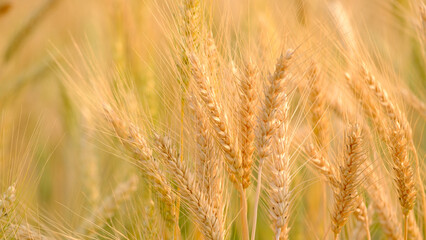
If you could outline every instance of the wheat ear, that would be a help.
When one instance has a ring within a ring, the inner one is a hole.
[[[190,60],[192,68],[192,73],[198,88],[200,96],[205,105],[214,134],[219,146],[225,157],[226,167],[229,177],[240,194],[240,202],[243,233],[243,239],[249,239],[247,217],[247,203],[245,193],[242,182],[243,176],[243,171],[241,155],[235,140],[230,132],[226,116],[218,102],[215,94],[209,86],[210,82],[208,75],[197,57],[194,54],[190,55]]]
[[[3,194],[0,199],[0,219],[5,216],[7,216],[12,209],[13,209],[13,205],[15,201],[16,197],[16,190],[14,185],[12,185],[8,187],[8,188]]]
[[[145,138],[139,129],[134,125],[130,123],[127,123],[120,119],[110,106],[105,104],[104,107],[105,115],[106,119],[110,122],[115,132],[120,139],[123,145],[138,158],[138,165],[139,165],[149,181],[151,185],[160,198],[162,203],[165,205],[164,219],[168,225],[170,227],[176,224],[176,210],[174,206],[176,198],[172,191],[172,189],[158,163],[153,157],[151,148],[148,145]]]
[[[385,121],[380,116],[379,118],[380,113],[372,97],[377,97],[381,106],[383,106],[388,117],[394,122],[405,121],[399,115],[397,107],[389,100],[387,93],[369,72],[364,65],[361,70],[361,74],[367,84],[369,90],[371,90],[373,94],[369,94],[364,89],[362,83],[353,80],[349,74],[346,74],[346,78],[350,84],[353,91],[357,97],[361,102],[365,112],[367,112],[378,130],[380,137],[386,142],[391,144],[388,145],[396,145],[389,140],[389,134],[387,134],[389,128]],[[374,199],[373,203],[376,208],[379,218],[381,224],[387,237],[391,239],[400,239],[402,238],[398,224],[395,220],[395,214],[389,206],[389,201],[385,198],[385,194],[382,189],[382,186],[379,186],[377,182],[377,177],[370,176],[366,176],[368,180],[374,179],[370,183],[367,189],[371,198]],[[374,175],[374,170],[370,168],[371,175]]]
[[[237,189],[240,188],[243,172],[240,154],[234,139],[231,135],[228,124],[226,120],[227,118],[217,101],[216,95],[214,93],[209,87],[210,82],[204,68],[201,64],[199,60],[195,55],[191,55],[190,59],[192,66],[192,72],[198,88],[201,98],[206,106],[210,122],[213,128],[215,134],[215,138],[219,144],[219,145],[225,156],[229,176],[232,182],[236,185]]]
[[[243,187],[246,188],[250,185],[251,181],[252,165],[253,161],[252,157],[254,150],[254,140],[255,136],[254,132],[255,122],[255,116],[257,97],[256,92],[255,85],[257,78],[257,70],[254,65],[250,60],[246,66],[245,76],[242,79],[240,85],[240,96],[241,102],[240,107],[240,145],[242,161],[243,173]]]
[[[393,103],[388,96],[387,92],[368,70],[364,64],[361,69],[361,73],[369,89],[376,97],[384,110],[390,121],[388,144],[390,148],[391,158],[392,159],[396,185],[398,192],[400,204],[402,208],[406,227],[408,220],[408,213],[413,208],[416,196],[416,191],[413,171],[409,159],[408,152],[409,144],[414,150],[412,139],[412,134],[411,129],[407,120],[403,113],[399,110],[398,106]],[[418,183],[421,188],[422,196],[423,209],[425,212],[425,203],[422,180],[420,175],[418,159],[416,157],[417,179]],[[407,235],[407,229],[404,227],[405,239]]]
[[[320,153],[314,146],[313,144],[305,145],[305,151],[310,159],[310,163],[324,176],[331,187],[335,195],[339,194],[340,182],[337,177],[338,176],[337,171]],[[356,197],[355,204],[356,208],[355,209],[354,214],[358,221],[358,222],[362,223],[368,239],[370,239],[369,223],[369,219],[367,213],[367,209],[364,201],[361,196],[357,195]]]
[[[209,130],[207,117],[199,105],[195,98],[191,98],[189,105],[193,112],[195,117],[196,131],[196,139],[198,155],[197,162],[197,179],[209,202],[218,217],[221,217],[223,213],[222,192],[222,184],[220,174],[221,169],[220,158],[215,153],[214,144],[214,140]]]
[[[274,233],[275,231],[275,239],[280,240],[284,240],[288,239],[288,235],[289,229],[288,225],[289,217],[290,193],[289,186],[290,188],[290,165],[288,151],[289,146],[288,131],[288,103],[286,102],[282,109],[277,109],[276,119],[278,122],[278,128],[272,140],[272,146],[273,152],[271,158],[267,159],[267,164],[269,172],[270,173],[267,179],[269,203],[269,211],[272,222]]]
[[[210,71],[211,76],[217,76],[219,69],[219,54],[214,37],[212,32],[210,31],[207,35],[205,47],[205,51],[208,63],[208,67]]]
[[[178,191],[187,204],[189,209],[193,215],[195,222],[198,226],[206,239],[224,239],[224,233],[221,220],[218,219],[203,192],[202,192],[193,175],[184,164],[184,163],[180,161],[172,146],[169,138],[156,135],[155,138],[155,142],[164,162],[166,163],[178,187]]]
[[[102,228],[105,224],[107,219],[109,219],[113,217],[116,211],[124,201],[128,200],[131,196],[137,189],[138,183],[138,176],[134,175],[124,182],[119,184],[115,189],[111,195],[102,200],[98,207],[93,213],[80,227],[78,232],[82,234],[94,234],[96,229]]]
[[[369,219],[373,219],[373,216],[375,212],[374,210],[373,204],[370,204],[368,208],[365,208],[367,212],[362,214],[363,216],[364,214],[367,218],[367,221],[357,221],[357,222],[352,232],[352,238],[350,239],[360,239],[358,240],[365,239],[367,236],[367,239],[371,239],[372,238],[365,234],[370,233],[365,231],[366,227],[366,224],[370,224],[368,225],[368,229],[371,223],[369,220]],[[355,210],[356,213],[359,210]]]
[[[365,64],[363,64],[361,68],[361,75],[363,79],[370,91],[377,99],[380,104],[388,117],[389,117],[391,121],[406,122],[406,120],[401,118],[403,117],[399,109],[390,99],[387,92],[376,79],[375,76],[370,73],[367,68]],[[374,105],[374,103],[370,103],[370,105]]]
[[[413,171],[409,159],[408,149],[412,149],[415,156],[416,172],[416,179],[420,192],[422,208],[425,215],[426,211],[426,196],[425,196],[423,183],[420,172],[420,167],[412,137],[412,130],[405,116],[395,104],[389,99],[387,92],[368,70],[364,63],[361,69],[361,73],[367,86],[372,94],[376,97],[378,101],[384,110],[387,116],[390,121],[387,133],[387,144],[389,147],[395,176],[395,180],[400,202],[404,217],[405,226],[408,226],[408,213],[414,206],[416,195],[416,190]],[[407,238],[407,228],[404,228],[404,237]]]
[[[376,105],[374,100],[370,94],[368,94],[362,83],[356,79],[353,79],[349,73],[345,73],[345,77],[352,91],[356,97],[360,102],[364,112],[371,119],[375,126],[378,133],[382,140],[386,141],[386,127],[382,118],[380,110]],[[369,131],[368,128],[365,129]]]
[[[388,239],[397,240],[402,239],[401,227],[398,222],[396,217],[396,213],[389,199],[389,194],[385,191],[386,187],[384,184],[381,184],[380,180],[376,173],[377,170],[370,165],[365,165],[366,169],[365,172],[368,172],[368,176],[365,176],[365,187],[369,195],[372,200],[371,203],[377,213],[379,222],[382,227],[384,232]]]
[[[202,31],[201,5],[199,0],[185,0],[184,3],[183,21],[184,21],[183,29],[187,47],[193,50],[197,50],[200,45],[202,40],[200,35]]]
[[[356,198],[357,194],[357,188],[360,184],[360,174],[361,172],[360,167],[366,159],[362,144],[363,144],[361,129],[357,124],[351,125],[346,135],[345,144],[346,148],[343,167],[342,165],[339,175],[340,177],[339,190],[335,197],[334,210],[332,216],[332,223],[333,221],[332,229],[336,239],[337,239],[342,227],[345,225],[348,217],[355,209],[357,203]]]
[[[27,224],[17,224],[13,223],[13,217],[10,218],[14,209],[14,206],[16,198],[16,191],[15,184],[12,184],[0,197],[0,236],[6,239],[11,238],[21,240],[51,240],[39,232],[41,231],[36,231],[31,225]]]
[[[313,132],[315,136],[315,139],[320,148],[323,152],[327,152],[326,147],[329,142],[329,131],[328,133],[329,125],[329,120],[327,114],[326,107],[326,100],[324,97],[324,90],[323,81],[319,67],[313,63],[308,71],[309,95],[308,95],[311,105],[310,113],[311,117],[311,121],[313,128]]]
[[[182,91],[181,100],[181,114],[180,118],[181,122],[180,133],[180,151],[182,154],[179,160],[183,161],[183,152],[184,124],[183,126],[185,103],[185,96],[186,90],[189,84],[190,78],[190,68],[191,68],[188,57],[188,52],[190,51],[199,52],[201,41],[201,33],[203,29],[203,25],[201,7],[199,0],[183,0],[183,7],[182,18],[183,22],[181,28],[181,34],[183,37],[181,44],[182,44],[181,55],[181,61],[178,65],[181,77],[181,82],[180,82]],[[177,199],[176,204],[176,208],[180,210],[180,199]],[[177,224],[175,230],[174,238],[177,238],[178,233]],[[179,222],[179,210],[176,213],[176,221]]]
[[[407,215],[409,211],[413,208],[416,196],[416,192],[415,185],[413,177],[413,172],[409,161],[407,149],[407,141],[405,133],[401,128],[397,122],[390,136],[390,141],[391,157],[393,161],[393,165],[396,183],[398,191],[400,203],[403,211],[403,215]]]
[[[259,157],[258,174],[256,192],[254,204],[252,234],[251,240],[254,240],[255,236],[257,220],[257,214],[261,189],[262,168],[265,160],[273,155],[271,147],[272,143],[272,139],[278,127],[276,118],[277,110],[282,109],[282,107],[286,105],[286,101],[285,84],[288,77],[287,71],[289,66],[289,62],[293,55],[294,51],[289,48],[285,56],[281,55],[277,62],[274,74],[269,77],[269,85],[265,87],[265,91],[257,127],[256,135],[257,143],[256,141]]]
[[[11,239],[22,240],[53,240],[53,238],[51,238],[42,234],[40,230],[36,229],[32,226],[26,223],[24,224],[9,224],[6,233],[4,233],[3,237],[10,237]]]
[[[424,102],[415,95],[409,90],[405,88],[404,87],[401,91],[402,96],[405,100],[405,102],[409,104],[417,111],[418,111],[423,118],[424,119],[426,119],[426,103]]]
[[[371,238],[370,230],[369,229],[370,225],[369,221],[368,210],[365,204],[365,202],[363,198],[359,195],[358,196],[357,194],[355,202],[356,201],[355,205],[356,207],[354,213],[355,216],[359,223],[362,223],[363,228],[366,234],[367,240],[370,240]]]

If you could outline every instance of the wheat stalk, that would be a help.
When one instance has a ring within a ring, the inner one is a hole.
[[[89,117],[85,117],[83,121],[84,121],[87,126],[87,133],[82,139],[82,146],[83,150],[82,150],[85,154],[85,158],[82,163],[83,167],[83,178],[87,180],[84,182],[86,191],[87,191],[90,204],[96,206],[100,200],[100,183],[99,164],[99,160],[95,153],[93,146],[89,142],[89,137],[93,137],[94,133],[92,129],[94,125],[93,119]],[[84,116],[89,116],[87,108],[86,110],[82,110]]]
[[[422,234],[420,231],[418,226],[417,225],[414,213],[413,212],[410,212],[409,216],[408,214],[408,239],[416,239],[421,240],[423,239]]]

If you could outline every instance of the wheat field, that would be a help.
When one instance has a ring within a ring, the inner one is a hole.
[[[424,239],[426,232],[426,194],[425,189],[426,119],[426,3],[421,0],[212,0],[0,0],[0,239],[36,240],[73,239],[237,239],[249,240],[277,239]]]

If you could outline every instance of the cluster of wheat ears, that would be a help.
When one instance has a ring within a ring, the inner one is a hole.
[[[30,211],[16,201],[19,195],[19,184],[13,183],[7,186],[0,197],[0,236],[5,239],[242,239],[423,239],[426,229],[426,199],[424,185],[424,159],[421,152],[422,123],[426,118],[426,104],[403,84],[404,80],[389,67],[381,66],[386,61],[371,55],[352,24],[345,8],[337,1],[328,1],[326,6],[331,22],[322,26],[316,25],[317,32],[300,30],[293,34],[292,29],[306,27],[308,16],[302,12],[297,15],[298,25],[290,20],[281,24],[295,25],[282,33],[267,30],[274,25],[260,17],[259,35],[247,40],[235,40],[213,27],[208,5],[196,0],[183,0],[155,5],[164,15],[159,15],[157,20],[167,34],[168,42],[157,66],[159,74],[153,78],[162,86],[162,107],[155,116],[143,107],[132,77],[128,77],[129,61],[125,63],[103,64],[92,50],[85,50],[76,42],[70,53],[51,53],[57,75],[70,100],[78,109],[89,141],[125,159],[129,166],[120,170],[127,178],[107,197],[100,196],[100,161],[85,160],[87,195],[94,203],[89,215],[77,223],[55,223],[49,219],[33,221],[19,215]],[[415,5],[414,29],[421,63],[425,64],[426,14],[424,4]],[[32,27],[30,23],[14,37],[6,50],[4,61],[9,61]],[[131,217],[111,223],[126,201]],[[47,2],[33,17],[33,24],[46,13],[54,1]],[[0,19],[8,10],[8,5],[2,6],[0,0]],[[296,1],[298,10],[303,12],[305,1]]]

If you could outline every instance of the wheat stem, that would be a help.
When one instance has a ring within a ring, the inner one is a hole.
[[[246,193],[244,189],[240,189],[240,206],[241,212],[242,230],[242,239],[247,240],[249,239],[249,231],[247,219],[247,204]]]

